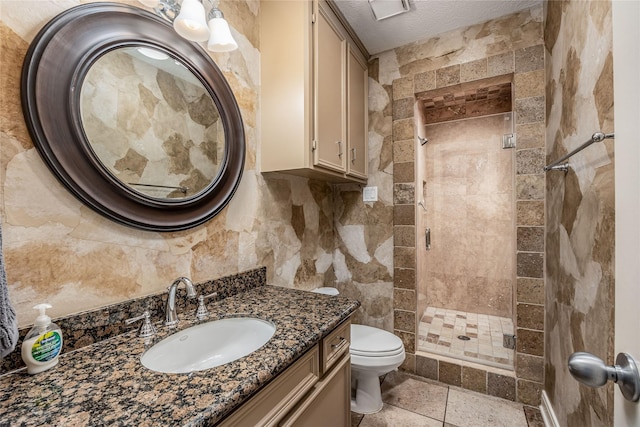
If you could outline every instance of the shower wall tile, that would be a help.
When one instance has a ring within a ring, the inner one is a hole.
[[[502,75],[509,74],[514,72],[514,52],[507,52],[502,54],[491,56],[487,58],[487,76],[490,77]]]
[[[516,225],[540,226],[544,226],[544,201],[532,201],[520,200],[516,202]]]
[[[411,205],[395,205],[394,208],[394,225],[415,225],[415,207]],[[395,178],[395,172],[394,174],[394,180]]]
[[[517,339],[516,340],[516,351],[519,353],[523,353],[538,356],[543,356],[544,352],[544,333],[541,331],[537,331],[518,328],[516,332]]]
[[[453,105],[424,109],[424,117],[425,123],[429,124],[445,122],[453,120],[458,120],[466,118],[478,117],[501,113],[505,113],[511,111],[512,107],[511,94],[508,92],[499,96],[488,99],[484,99],[473,101],[466,101],[462,104]]]
[[[415,247],[416,237],[415,226],[394,226],[394,246]]]
[[[525,174],[543,174],[545,163],[545,154],[543,148],[533,148],[535,149],[517,150],[516,153],[516,173],[520,175]]]
[[[413,290],[394,288],[394,308],[407,311],[414,311],[416,304],[416,292]]]
[[[414,84],[413,77],[407,77],[394,80],[392,84],[393,96],[393,100],[398,100],[400,99],[413,97],[414,94],[413,89]]]
[[[541,147],[544,147],[545,143],[545,125],[543,121],[535,123],[516,124],[516,146],[518,150]]]
[[[428,109],[425,113],[425,123],[437,123],[446,121],[462,119],[467,117],[467,104],[462,104],[458,105],[447,106],[440,108]]]
[[[483,370],[472,368],[473,367],[462,366],[462,388],[474,391],[485,394],[487,394],[487,372]]]
[[[518,302],[536,304],[544,304],[545,301],[544,296],[544,279],[538,279],[519,277],[517,280],[517,294],[516,298]]]
[[[413,333],[415,330],[416,316],[415,311],[410,311],[394,310],[394,329]]]
[[[415,255],[416,257],[416,252],[415,248],[401,247],[396,247],[394,251],[394,266],[397,268],[402,268],[415,269],[416,264]]]
[[[394,184],[394,203],[398,205],[399,204],[413,204],[415,199],[414,192],[415,194],[415,185],[407,183],[401,183],[399,184]]]
[[[524,73],[535,70],[540,70],[544,69],[544,49],[543,45],[538,45],[515,50],[515,73]]]
[[[512,401],[516,401],[516,379],[513,377],[497,374],[492,372],[488,372],[487,377],[487,394]]]
[[[458,64],[443,68],[441,68],[436,70],[436,88],[444,87],[454,85],[460,83],[460,65]]]
[[[538,122],[544,121],[545,117],[545,96],[538,96],[536,97],[532,97],[520,99],[516,99],[515,105],[516,119],[517,123],[520,124]]]
[[[436,72],[434,70],[416,74],[414,77],[414,93],[418,93],[434,89],[436,88]],[[413,96],[413,92],[411,95]]]
[[[406,162],[404,163],[394,163],[393,183],[413,183],[415,180],[415,162]]]
[[[397,335],[402,341],[406,352],[413,354],[415,353],[416,334],[397,330],[394,330],[395,335]]]
[[[543,227],[517,227],[517,251],[536,252],[544,252],[544,241],[545,231]]]
[[[536,330],[544,330],[544,306],[528,304],[517,304],[516,314],[517,312],[517,323],[518,327]]]
[[[406,289],[415,290],[416,284],[416,270],[409,268],[396,268],[394,271],[394,287],[398,288],[402,288]]]
[[[543,379],[544,358],[520,353],[516,353],[516,371],[518,378],[525,379],[541,383]]]
[[[393,146],[393,150],[394,172],[397,164],[405,163],[410,162],[414,163],[415,157],[415,139],[409,139],[407,140],[394,140]]]
[[[414,137],[414,118],[406,118],[408,119],[394,120],[393,123],[393,135],[394,141],[413,139]]]
[[[460,81],[465,82],[477,80],[486,78],[488,75],[487,61],[486,57],[481,59],[477,60],[466,63],[460,64]]]
[[[414,106],[415,100],[412,96],[411,98],[406,98],[395,100],[393,102],[393,120],[397,120],[402,119],[413,117],[414,113]]]
[[[516,73],[514,76],[514,84],[516,93],[518,98],[525,98],[545,95],[545,86],[544,69],[523,73]]]
[[[519,252],[517,255],[517,277],[543,278],[543,265],[544,257],[542,253],[535,253]]]
[[[516,178],[516,198],[520,200],[544,200],[545,190],[545,175],[518,175]]]
[[[526,405],[535,406],[539,406],[541,402],[541,394],[543,387],[541,383],[529,381],[518,379],[517,386],[517,401]]]

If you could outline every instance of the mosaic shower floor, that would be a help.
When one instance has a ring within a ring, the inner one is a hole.
[[[484,364],[501,368],[513,369],[514,357],[514,350],[503,347],[503,334],[514,335],[513,319],[434,307],[428,307],[425,311],[419,325],[418,350]]]

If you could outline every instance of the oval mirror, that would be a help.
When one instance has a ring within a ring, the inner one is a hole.
[[[225,148],[225,135],[219,112],[213,99],[201,82],[177,59],[157,49],[139,46],[114,49],[101,56],[89,69],[81,84],[79,109],[82,126],[91,150],[107,171],[122,183],[149,197],[174,199],[194,196],[208,188],[220,171]]]
[[[36,36],[27,53],[22,74],[22,102],[28,127],[38,152],[54,174],[72,194],[99,213],[117,222],[141,229],[160,231],[182,230],[204,223],[226,206],[238,186],[244,165],[245,147],[243,124],[235,97],[221,72],[203,49],[177,35],[170,24],[150,13],[132,6],[112,3],[95,3],[75,7],[57,16]]]

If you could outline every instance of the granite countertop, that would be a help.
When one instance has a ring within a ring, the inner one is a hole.
[[[53,426],[133,425],[140,426],[172,425],[195,426],[214,425],[287,367],[356,310],[359,305],[358,301],[338,296],[334,297],[291,289],[269,286],[262,286],[207,305],[212,315],[209,320],[238,316],[252,316],[273,322],[276,326],[276,332],[270,341],[261,348],[248,356],[218,367],[188,374],[166,374],[154,372],[143,367],[139,359],[145,349],[145,343],[134,331],[61,355],[57,366],[40,374],[30,375],[23,369],[0,377],[0,425]],[[176,331],[201,322],[182,320]],[[167,335],[166,328],[162,326],[156,341]],[[192,318],[194,314],[180,313],[183,319]]]

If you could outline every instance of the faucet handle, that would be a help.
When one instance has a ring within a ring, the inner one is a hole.
[[[139,332],[139,338],[148,338],[154,336],[157,332],[157,330],[153,324],[151,323],[149,311],[145,311],[142,315],[132,318],[125,320],[126,325],[145,319],[141,326]]]
[[[196,318],[199,320],[205,320],[210,314],[209,310],[208,310],[204,300],[212,297],[216,297],[218,294],[218,292],[214,292],[206,296],[200,295],[198,298],[198,303],[199,301],[198,307],[196,311]]]

